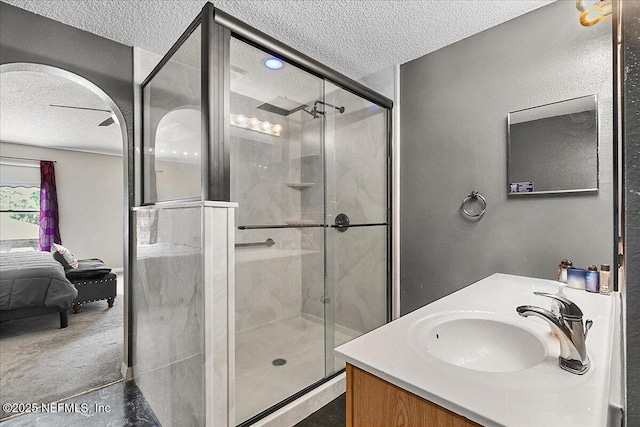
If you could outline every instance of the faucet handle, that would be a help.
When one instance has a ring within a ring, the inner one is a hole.
[[[542,296],[554,299],[560,303],[560,308],[561,314],[564,318],[577,319],[582,319],[583,314],[579,307],[574,303],[566,297],[548,293],[542,292],[534,292],[535,295]]]
[[[589,319],[585,321],[584,330],[584,338],[586,341],[587,335],[589,331],[593,325],[593,321]]]

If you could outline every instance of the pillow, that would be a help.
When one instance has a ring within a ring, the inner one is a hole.
[[[90,279],[103,276],[111,272],[111,268],[105,266],[101,260],[97,259],[86,259],[77,261],[79,265],[77,269],[65,270],[66,278],[71,281],[76,280]]]
[[[51,249],[54,259],[60,263],[64,268],[65,270],[70,269],[74,269],[78,267],[78,262],[75,257],[71,254],[67,248],[61,245],[54,243],[52,243]]]

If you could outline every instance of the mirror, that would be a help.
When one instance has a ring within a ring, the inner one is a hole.
[[[513,112],[508,114],[508,195],[519,195],[537,193],[598,192],[598,143],[597,100],[595,95],[591,95]]]

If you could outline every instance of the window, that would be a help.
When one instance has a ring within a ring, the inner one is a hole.
[[[40,193],[40,173],[39,166],[32,164],[12,163],[0,162],[0,252],[9,252],[38,250]]]

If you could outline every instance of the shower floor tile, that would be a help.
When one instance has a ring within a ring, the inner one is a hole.
[[[310,385],[325,377],[324,339],[324,329],[323,325],[299,316],[263,325],[236,333],[236,425],[265,410]],[[356,334],[348,334],[344,332],[335,332],[336,346],[353,338]],[[273,366],[274,359],[285,359],[286,363],[280,366]],[[344,367],[344,362],[336,360],[335,364],[337,369]]]

